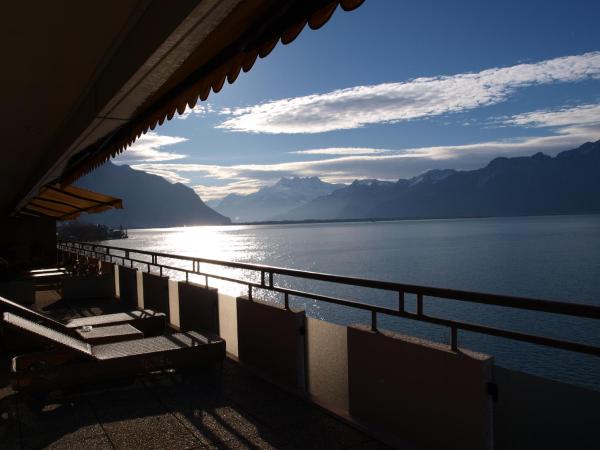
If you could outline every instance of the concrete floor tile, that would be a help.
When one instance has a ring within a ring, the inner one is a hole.
[[[87,402],[82,399],[64,399],[56,398],[52,400],[19,402],[18,409],[18,419],[20,423],[20,434],[25,439],[31,436],[41,436],[51,442],[60,436],[75,435],[80,439],[88,438],[103,434],[102,429],[94,413]]]
[[[94,450],[111,450],[114,448],[105,434],[84,438],[71,434],[52,439],[48,436],[37,436],[30,438],[24,439],[22,447],[23,450],[51,449],[56,450],[73,450],[77,449]]]
[[[235,441],[242,443],[248,443],[263,440],[267,442],[270,431],[260,423],[253,418],[245,416],[234,408],[227,406],[219,406],[212,408],[190,410],[182,412],[176,412],[175,415],[204,444],[224,445],[226,442]]]
[[[189,449],[199,446],[201,443],[194,435],[171,414],[168,413],[160,415],[154,415],[142,417],[131,418],[103,423],[104,430],[110,439],[116,449],[121,449],[125,450],[134,449],[169,449],[178,450]]]

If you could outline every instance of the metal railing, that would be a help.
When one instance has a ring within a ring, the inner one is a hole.
[[[183,272],[189,282],[189,275],[204,276],[206,287],[210,278],[247,285],[249,300],[253,300],[253,289],[263,289],[283,294],[285,309],[289,308],[290,296],[311,299],[371,312],[371,329],[376,331],[378,314],[414,320],[450,328],[450,346],[453,351],[458,350],[458,330],[496,336],[600,357],[600,347],[588,344],[553,338],[427,315],[424,309],[424,297],[459,301],[557,314],[589,319],[600,319],[600,306],[543,300],[538,299],[423,286],[283,268],[264,265],[234,262],[132,249],[80,242],[58,242],[57,250],[87,256],[114,263],[120,261],[122,266],[137,264],[146,265],[149,273],[151,266],[156,267],[162,276],[164,269]],[[398,308],[394,309],[316,293],[296,290],[277,285],[274,279],[276,275],[308,280],[329,282],[343,285],[376,289],[395,293],[398,298]],[[203,272],[199,264],[206,264],[250,271],[260,275],[260,282],[230,277],[218,274]],[[408,312],[405,307],[405,294],[414,294],[416,298],[416,312]],[[161,263],[160,259],[175,259],[191,264],[191,268],[179,267]],[[150,256],[150,261],[135,258],[138,255]]]

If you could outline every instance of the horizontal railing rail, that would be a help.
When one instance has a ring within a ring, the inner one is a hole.
[[[249,299],[253,301],[253,289],[263,289],[283,294],[285,308],[289,308],[289,297],[301,297],[371,312],[371,329],[377,331],[377,314],[410,319],[450,328],[450,346],[455,352],[458,348],[458,331],[461,330],[506,338],[600,357],[600,347],[583,343],[498,328],[429,315],[424,312],[424,298],[429,297],[444,300],[451,300],[571,316],[589,319],[600,319],[600,306],[485,293],[416,285],[290,269],[258,264],[236,262],[156,252],[73,241],[57,243],[58,250],[112,262],[121,260],[121,265],[126,266],[126,260],[132,268],[134,263],[147,266],[148,273],[151,266],[157,268],[162,276],[164,269],[184,272],[187,282],[191,274],[205,277],[206,287],[210,278],[237,283],[247,286]],[[276,275],[357,287],[370,288],[396,293],[398,297],[398,308],[394,309],[346,299],[292,289],[276,284],[274,279]],[[200,264],[205,264],[250,271],[260,275],[260,282],[200,271]],[[405,305],[405,294],[416,295],[416,312],[407,311]],[[159,258],[180,260],[192,264],[191,268],[180,267],[160,262]],[[150,256],[150,260],[136,259],[136,255]]]

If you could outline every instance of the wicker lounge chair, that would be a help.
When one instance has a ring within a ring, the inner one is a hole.
[[[45,390],[148,373],[159,370],[189,368],[211,365],[220,365],[225,357],[225,341],[219,336],[194,332],[180,333],[102,345],[90,345],[83,341],[10,313],[4,313],[2,317],[3,325],[18,333],[44,342],[56,348],[52,351],[29,354],[13,358],[11,370],[13,390]]]
[[[42,323],[47,327],[52,329],[72,336],[76,336],[75,330],[84,326],[90,326],[97,327],[110,325],[129,324],[143,332],[146,337],[160,335],[165,332],[167,321],[166,315],[149,309],[102,315],[78,318],[69,320],[64,324],[24,306],[0,296],[0,313],[9,312],[28,319],[32,321]]]

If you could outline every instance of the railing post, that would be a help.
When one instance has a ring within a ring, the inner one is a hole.
[[[248,297],[250,301],[253,301],[252,294],[252,285],[248,285]]]
[[[261,287],[265,288],[265,272],[263,271],[261,271]]]
[[[269,272],[269,287],[273,288],[273,272]]]
[[[458,351],[458,331],[457,327],[451,327],[451,336],[450,343],[452,352],[453,351]]]
[[[375,310],[371,310],[371,331],[375,332],[379,331],[377,329],[377,313]]]
[[[284,293],[284,306],[286,310],[289,310],[289,295],[286,291],[286,293]]]
[[[423,296],[420,292],[418,295],[417,293],[417,315],[423,315]]]
[[[405,312],[405,295],[403,291],[399,291],[398,294],[398,308],[400,312]]]

